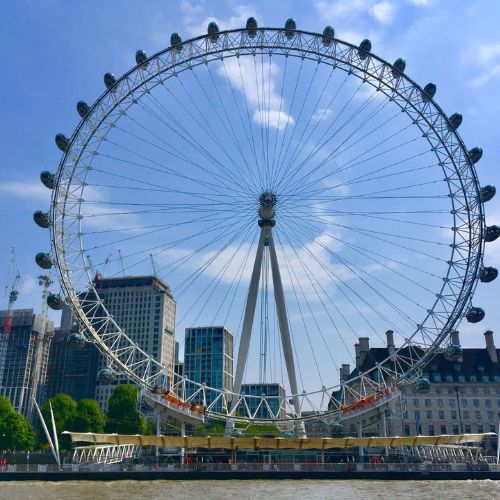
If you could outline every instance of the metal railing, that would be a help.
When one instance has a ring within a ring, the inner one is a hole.
[[[397,472],[470,472],[481,471],[500,472],[500,465],[484,462],[483,464],[451,463],[380,463],[376,464],[358,463],[275,463],[235,463],[237,464],[199,462],[188,464],[149,465],[129,464],[65,464],[60,467],[55,464],[14,464],[0,466],[0,472],[32,473],[63,472],[96,472],[182,472],[189,473],[194,471],[201,472],[249,472],[339,472],[384,472],[388,473]]]

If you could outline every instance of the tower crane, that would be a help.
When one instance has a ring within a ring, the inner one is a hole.
[[[16,267],[15,252],[14,246],[11,249],[10,270],[10,274],[11,288],[10,288],[7,312],[3,326],[3,335],[6,341],[6,337],[10,332],[12,327],[13,317],[12,309],[14,302],[18,299],[19,292],[17,289],[20,279],[20,274]]]

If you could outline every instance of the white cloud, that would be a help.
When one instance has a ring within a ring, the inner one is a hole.
[[[470,84],[474,87],[480,87],[488,83],[492,80],[496,78],[500,75],[500,64],[494,66],[489,70],[482,73],[478,76],[471,80]]]
[[[384,1],[374,4],[370,9],[370,13],[379,23],[384,24],[389,24],[393,21],[395,14],[395,8],[393,4],[389,2],[384,0]]]
[[[479,59],[481,63],[486,63],[500,56],[500,43],[495,43],[493,44],[481,44],[477,49],[477,54]]]
[[[319,14],[326,19],[333,19],[346,18],[364,11],[365,13],[369,7],[373,2],[372,0],[349,0],[351,1],[339,0],[334,2],[330,1],[319,0],[315,2],[315,7]]]
[[[288,122],[290,126],[295,123],[294,118],[287,114],[282,111],[275,110],[265,111],[255,110],[252,117],[255,122],[261,125],[265,126],[269,126],[280,130],[284,129]]]
[[[220,18],[213,16],[207,15],[204,7],[187,1],[183,1],[180,8],[186,13],[183,21],[185,25],[187,33],[192,36],[198,36],[205,33],[210,22],[216,22],[220,30],[236,29],[245,27],[247,18],[255,15],[255,8],[245,5],[239,5],[235,6],[233,14],[226,18]]]
[[[17,289],[18,291],[21,295],[28,294],[34,291],[37,287],[37,283],[34,278],[30,275],[23,275],[20,280],[19,285]]]
[[[39,182],[25,182],[11,181],[0,184],[0,193],[20,198],[40,199],[49,202],[51,191],[48,189]]]
[[[284,111],[285,105],[276,89],[276,80],[279,74],[280,70],[279,66],[275,63],[259,62],[249,58],[244,58],[236,59],[232,58],[219,65],[218,71],[219,75],[225,78],[227,74],[232,86],[244,94],[248,105],[253,108],[253,120],[257,123],[264,126],[268,126],[278,129],[283,129],[287,123],[294,124],[294,118]],[[256,75],[258,75],[258,81],[256,84]]]
[[[410,3],[416,6],[427,6],[431,4],[434,0],[408,0]]]

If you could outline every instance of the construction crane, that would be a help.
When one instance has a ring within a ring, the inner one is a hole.
[[[20,274],[16,267],[15,251],[14,247],[11,248],[10,271],[10,278],[11,286],[9,296],[7,311],[3,327],[3,335],[6,336],[10,333],[12,326],[13,319],[13,315],[12,310],[14,302],[18,299],[19,292],[17,289],[20,279]]]

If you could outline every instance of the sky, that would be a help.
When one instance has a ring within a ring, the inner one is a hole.
[[[91,103],[104,91],[103,74],[110,71],[119,76],[134,66],[134,52],[140,48],[151,54],[169,46],[171,33],[177,32],[185,39],[205,33],[209,22],[215,20],[221,29],[244,27],[247,18],[254,15],[260,26],[282,27],[287,17],[294,17],[299,29],[321,33],[327,24],[334,26],[338,38],[357,45],[366,37],[372,41],[372,52],[391,62],[402,56],[406,61],[406,74],[422,86],[429,82],[437,84],[436,102],[449,114],[460,111],[464,118],[459,132],[467,147],[482,146],[484,154],[477,167],[481,185],[497,184],[500,150],[496,122],[500,112],[500,36],[498,32],[500,6],[496,1],[406,0],[298,1],[263,2],[208,1],[136,2],[89,1],[85,2],[47,0],[38,2],[2,1],[0,8],[0,42],[4,48],[0,98],[0,159],[3,177],[0,187],[0,205],[3,215],[3,237],[0,241],[0,282],[4,290],[10,287],[10,248],[15,247],[16,263],[21,275],[17,307],[41,309],[41,291],[36,278],[40,272],[34,261],[34,254],[49,249],[49,234],[33,224],[32,215],[36,209],[49,209],[49,191],[38,181],[41,170],[55,171],[61,155],[54,142],[55,133],[62,132],[69,136],[79,120],[74,104],[81,99]],[[238,100],[245,96],[251,108],[253,131],[268,130],[278,136],[286,120],[293,124],[299,116],[291,101],[293,80],[287,87],[289,100],[278,106],[280,82],[285,81],[282,66],[269,64],[267,80],[262,79],[272,113],[265,118],[259,111],[259,96],[238,84],[238,67],[228,62],[225,91],[232,83]],[[462,345],[470,347],[484,345],[483,332],[487,329],[498,330],[500,315],[497,300],[500,281],[478,285],[473,303],[486,311],[486,320],[474,326],[463,321],[460,327]],[[327,260],[326,247],[333,248],[331,236],[323,227],[313,234],[303,234],[297,259],[302,261],[309,250]],[[122,207],[126,199],[106,189],[104,175],[89,196],[95,203],[88,215],[95,215],[111,198]],[[158,267],[167,266],[170,260],[188,255],[192,248],[180,245],[154,258]],[[486,205],[486,224],[500,224],[500,200],[498,196]],[[486,245],[485,264],[500,267],[500,240]],[[307,279],[307,270],[303,267],[296,280],[304,284],[303,297],[329,295],[328,290],[319,293]],[[212,111],[191,76],[185,76],[195,98],[207,115]],[[117,222],[129,227],[139,223],[139,218],[128,210]],[[250,255],[254,234],[242,239],[239,255]],[[224,279],[236,276],[243,263],[232,260]],[[167,111],[181,117],[172,97],[164,95]],[[217,261],[206,269],[206,277],[217,277]],[[183,282],[180,276],[171,275],[174,296],[182,292],[173,285]],[[250,277],[251,255],[241,276],[244,283]],[[287,290],[292,295],[292,274],[283,272]],[[93,229],[109,230],[100,219],[94,218]],[[223,79],[224,67],[218,65],[212,76]],[[108,249],[92,258],[94,262],[105,261]],[[217,258],[222,262],[231,258],[231,247]],[[336,220],[338,234],[347,234],[340,218]],[[199,133],[200,145],[208,147],[208,138]],[[179,120],[186,128],[189,124],[189,116],[185,114]],[[290,306],[290,313],[304,317],[304,312]],[[142,108],[135,117],[143,119],[149,109]],[[319,78],[312,88],[318,94],[322,89]],[[199,72],[201,81],[206,83],[211,74]],[[2,292],[2,308],[7,306],[7,294]],[[344,351],[336,362],[349,361]],[[209,259],[213,250],[207,249],[202,258]],[[193,313],[191,320],[203,321],[203,317]],[[321,269],[312,269],[313,276],[321,276]],[[351,348],[354,335],[345,338]],[[322,211],[322,222],[331,222]],[[362,332],[362,326],[354,323],[356,331]],[[298,268],[296,260],[289,265]]]

